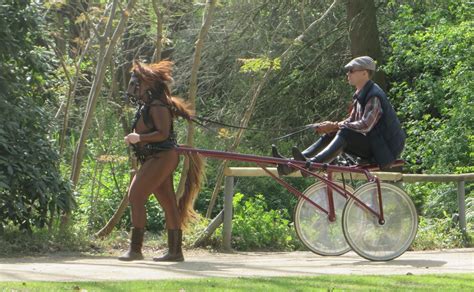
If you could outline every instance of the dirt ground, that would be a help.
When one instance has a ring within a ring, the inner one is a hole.
[[[294,276],[311,276],[325,274],[366,275],[405,274],[474,273],[474,248],[436,251],[408,252],[396,259],[388,262],[372,262],[364,259],[352,252],[336,257],[322,257],[310,252],[248,252],[216,253],[203,250],[192,250],[185,253],[186,261],[179,263],[158,263],[152,261],[153,254],[145,254],[145,260],[132,262],[119,262],[116,257],[98,256],[75,256],[53,255],[45,257],[11,258],[0,258],[0,281],[92,281],[115,280],[158,280],[163,279],[213,277]]]

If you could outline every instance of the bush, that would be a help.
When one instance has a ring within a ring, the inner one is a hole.
[[[260,194],[255,197],[244,200],[244,195],[240,193],[236,193],[233,200],[234,213],[232,235],[232,247],[238,250],[250,250],[254,249],[271,250],[293,250],[301,246],[296,236],[294,229],[288,220],[283,218],[288,218],[287,210],[268,210],[263,195]],[[223,232],[220,229],[218,236]]]
[[[472,162],[473,128],[474,122],[472,96],[474,83],[472,49],[474,41],[472,14],[473,6],[466,1],[449,0],[425,5],[412,6],[404,5],[398,7],[397,18],[392,25],[396,32],[390,36],[391,50],[389,60],[384,68],[385,72],[392,78],[390,94],[408,135],[406,148],[403,156],[416,171],[439,172],[468,172]]]
[[[52,68],[51,54],[40,43],[44,43],[43,34],[43,20],[36,8],[27,1],[2,1],[0,12],[0,38],[2,42],[0,49],[0,118],[0,184],[0,228],[11,223],[23,229],[30,230],[34,227],[42,227],[52,223],[53,218],[60,210],[68,212],[75,206],[70,185],[61,176],[57,162],[59,157],[52,145],[49,134],[50,120],[46,110],[48,103],[53,101],[53,90],[46,90],[52,77],[49,73]]]
[[[65,228],[54,227],[50,230],[42,228],[42,229],[33,227],[31,231],[25,230],[19,230],[10,224],[4,229],[0,238],[0,257],[14,257],[31,255],[46,254],[60,252],[79,252],[92,251],[97,248],[84,229],[76,225],[72,225]]]
[[[465,246],[465,241],[458,225],[454,221],[454,220],[445,213],[445,218],[433,218],[419,217],[418,233],[411,247],[413,250],[425,250],[447,248],[460,248]]]

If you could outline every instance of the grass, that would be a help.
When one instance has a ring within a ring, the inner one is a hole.
[[[187,291],[305,291],[474,291],[474,274],[444,274],[442,275],[415,275],[379,276],[348,276],[338,275],[307,277],[272,277],[238,278],[213,278],[178,280],[152,281],[74,282],[0,282],[0,291],[78,291],[178,291],[182,292]]]

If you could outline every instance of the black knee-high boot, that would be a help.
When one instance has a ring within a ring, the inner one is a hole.
[[[302,161],[307,161],[307,168],[309,168],[310,162],[317,163],[326,163],[330,162],[336,158],[343,150],[346,145],[345,139],[339,135],[336,135],[328,145],[314,157],[309,159],[295,147],[292,148],[292,153],[295,159]],[[309,147],[307,153],[321,149],[325,145],[322,143],[317,143],[322,141],[318,141]],[[306,172],[301,171],[302,176],[305,177],[309,176]]]
[[[294,169],[289,166],[285,164],[278,164],[277,167],[277,169],[279,176],[287,175],[295,171],[295,169]],[[272,156],[276,158],[288,159],[280,154],[277,149],[275,145],[272,145]]]
[[[304,161],[305,161],[310,158],[317,154],[325,148],[332,141],[333,137],[332,137],[327,134],[326,134],[322,136],[318,139],[318,140],[302,152],[296,147],[292,147],[292,153],[295,160]]]
[[[344,148],[347,144],[346,140],[341,136],[340,135],[336,135],[334,139],[330,142],[328,146],[326,147],[314,157],[309,160],[308,162],[317,163],[328,163],[334,160],[344,149]]]
[[[302,153],[306,158],[310,158],[317,154],[330,144],[334,137],[327,134],[326,134],[322,136],[318,139],[318,140],[302,152]]]

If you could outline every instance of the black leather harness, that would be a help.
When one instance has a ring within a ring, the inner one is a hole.
[[[178,146],[177,142],[176,135],[173,128],[173,123],[171,123],[170,133],[167,139],[163,141],[158,142],[148,143],[144,145],[140,145],[133,144],[132,148],[137,158],[140,162],[142,164],[149,158],[155,154],[175,148]],[[138,108],[132,123],[132,131],[135,130],[140,117],[143,117],[144,124],[153,130],[156,129],[155,128],[151,119],[149,112],[151,106],[146,104],[144,105],[140,105]],[[161,106],[169,108],[169,106],[162,104],[156,104],[156,106]]]

